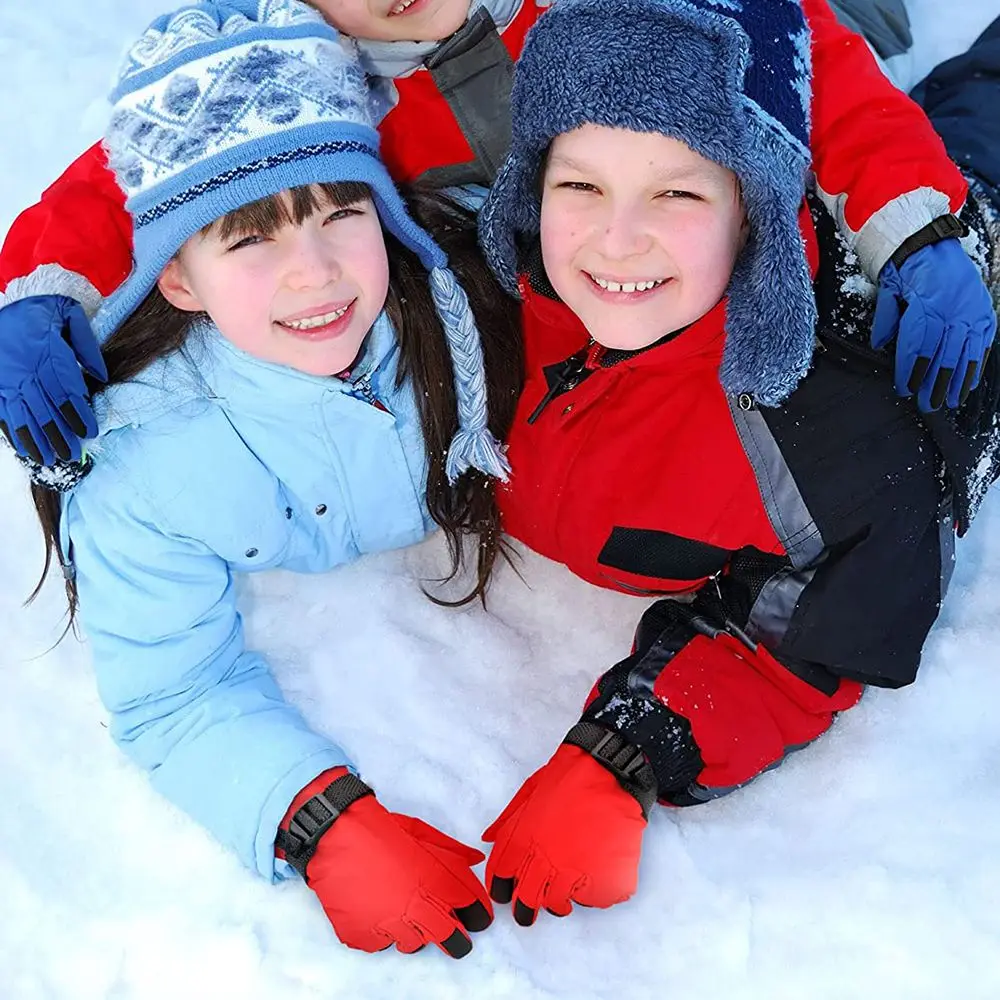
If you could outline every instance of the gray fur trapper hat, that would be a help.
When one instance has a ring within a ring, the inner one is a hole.
[[[540,201],[538,178],[546,152],[554,137],[588,123],[646,133],[657,132],[684,142],[699,154],[732,170],[739,179],[750,226],[749,238],[738,259],[727,292],[727,338],[719,377],[725,391],[751,394],[763,405],[781,404],[808,370],[813,352],[816,307],[799,219],[809,167],[809,111],[811,96],[810,34],[798,0],[558,0],[531,29],[516,67],[512,98],[513,143],[480,216],[480,241],[488,261],[507,290],[517,293],[518,243],[539,233]]]

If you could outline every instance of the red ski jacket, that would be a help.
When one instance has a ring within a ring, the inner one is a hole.
[[[894,687],[913,681],[925,636],[937,614],[953,535],[942,505],[938,453],[909,401],[895,398],[890,378],[820,350],[812,370],[781,408],[758,408],[750,396],[726,397],[718,373],[725,336],[725,301],[687,329],[639,352],[608,351],[592,343],[575,314],[554,298],[537,264],[521,279],[527,378],[509,439],[510,484],[500,492],[505,531],[594,584],[638,595],[664,597],[643,616],[633,654],[602,677],[584,717],[620,729],[620,719],[641,719],[652,704],[671,713],[671,723],[644,737],[627,732],[660,768],[660,796],[677,804],[703,800],[745,782],[825,731],[836,712],[853,706],[866,683]],[[805,208],[800,221],[813,273],[820,258],[812,219]],[[663,732],[671,733],[671,749],[658,765],[655,759]],[[685,732],[691,741],[685,768],[678,741]]]
[[[814,79],[812,147],[818,187],[872,278],[901,242],[940,215],[960,209],[968,188],[922,111],[884,77],[862,39],[839,25],[825,0],[801,0],[811,28]],[[476,50],[394,81],[399,101],[381,122],[382,154],[392,176],[403,183],[423,176],[441,185],[493,178],[498,163],[477,163],[475,150],[496,149],[495,135],[482,141],[484,131],[509,134],[510,62],[519,54],[526,33],[544,8],[526,0],[499,41],[487,39]],[[28,209],[15,220],[0,253],[0,305],[34,294],[65,294],[80,301],[89,315],[124,279],[131,269],[131,227],[122,196],[99,143],[86,152]]]

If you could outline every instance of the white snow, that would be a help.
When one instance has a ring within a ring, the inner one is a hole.
[[[682,998],[991,1000],[1000,994],[1000,660],[1000,500],[994,495],[963,545],[948,605],[930,638],[919,682],[902,692],[874,691],[827,738],[730,798],[686,811],[657,811],[647,833],[638,895],[610,911],[584,910],[522,930],[503,911],[466,960],[453,963],[433,948],[411,957],[351,953],[336,941],[316,901],[301,883],[270,887],[242,868],[200,828],[156,795],[108,739],[84,646],[71,638],[48,652],[60,629],[61,585],[50,581],[37,605],[21,609],[41,564],[40,542],[20,471],[0,455],[0,499],[5,539],[0,552],[0,993],[4,1000],[309,1000],[316,998]],[[422,598],[417,582],[441,564],[434,540],[414,550],[380,556],[323,577],[259,576],[245,592],[252,640],[269,653],[284,688],[317,726],[337,734],[389,807],[415,813],[473,844],[529,772],[545,761],[572,722],[593,679],[626,651],[641,603],[593,588],[531,555],[520,566],[528,585],[504,570],[493,591],[491,609],[441,610]],[[162,0],[6,0],[0,14],[0,231],[99,131],[97,105],[124,43],[161,8]],[[918,45],[906,71],[912,82],[938,60],[963,49],[1000,11],[1000,0],[909,0]]]

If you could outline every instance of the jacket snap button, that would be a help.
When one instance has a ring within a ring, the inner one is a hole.
[[[258,548],[250,548],[246,550],[245,555],[248,558],[255,558],[258,554]]]
[[[571,403],[566,406],[562,411],[562,415],[568,415],[573,409],[573,404]]]
[[[291,507],[285,507],[285,515],[286,519],[291,519],[293,512]]]
[[[738,396],[738,405],[741,410],[750,411],[754,409],[754,398],[749,394],[743,393]]]
[[[316,515],[321,516],[325,514],[327,510],[327,505],[321,503],[315,507],[315,511]]]

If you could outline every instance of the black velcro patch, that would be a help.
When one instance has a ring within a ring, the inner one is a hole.
[[[671,580],[699,580],[713,575],[724,567],[732,555],[730,550],[668,532],[650,529],[628,528],[615,526],[598,557],[598,564],[640,575]]]

